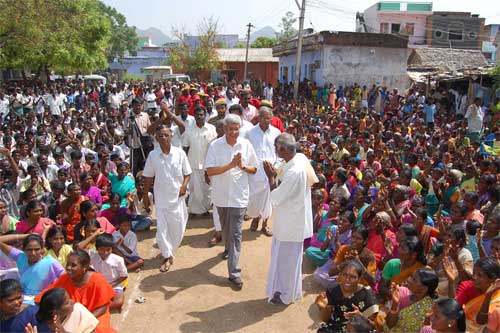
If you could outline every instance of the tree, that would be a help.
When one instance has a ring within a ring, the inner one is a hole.
[[[497,65],[489,70],[489,73],[492,77],[494,84],[494,88],[496,89],[500,89],[500,65]]]
[[[262,37],[258,37],[251,45],[252,48],[270,48],[277,44],[277,40],[274,38],[267,37],[265,36],[260,36]]]
[[[246,43],[242,41],[238,41],[236,48],[246,48]]]
[[[297,20],[293,12],[289,11],[281,18],[281,24],[280,22],[279,26],[281,29],[280,33],[276,35],[279,42],[283,42],[289,39],[298,33],[297,29],[293,26],[296,24]]]
[[[111,23],[99,10],[99,1],[95,0],[41,0],[4,0],[4,5],[0,14],[0,67],[34,71],[47,74],[51,69],[61,74],[78,73],[84,73],[107,67],[106,48],[111,37]]]
[[[117,57],[121,59],[126,51],[132,54],[136,53],[138,39],[135,27],[127,25],[126,19],[124,15],[120,13],[114,8],[106,5],[99,1],[99,10],[110,20],[112,33],[108,48],[106,50],[106,55],[109,62],[111,62]]]

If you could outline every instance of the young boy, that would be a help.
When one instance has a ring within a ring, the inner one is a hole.
[[[121,313],[124,301],[124,290],[128,282],[128,274],[123,258],[117,255],[112,253],[114,246],[113,238],[111,234],[104,233],[96,237],[96,246],[97,252],[90,252],[91,264],[96,271],[102,274],[111,285],[115,292],[115,294],[110,303],[110,309],[116,309]]]
[[[128,271],[134,271],[138,272],[143,265],[144,261],[138,254],[136,249],[138,240],[136,234],[132,230],[132,217],[127,214],[123,215],[120,215],[118,219],[118,230],[112,234],[115,245],[116,246],[117,254],[123,257]]]

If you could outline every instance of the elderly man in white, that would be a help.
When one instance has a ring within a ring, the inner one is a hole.
[[[302,287],[301,272],[303,249],[303,240],[312,235],[311,188],[308,182],[308,167],[302,158],[296,154],[296,143],[294,138],[291,134],[285,133],[278,136],[275,144],[277,155],[286,162],[278,174],[270,162],[264,161],[263,165],[271,188],[271,200],[273,207],[273,226],[272,255],[266,293],[271,304],[291,304],[302,297]],[[279,187],[276,182],[280,182]]]
[[[186,226],[188,216],[185,198],[190,177],[191,169],[187,156],[183,150],[172,145],[172,133],[170,129],[164,125],[160,125],[156,130],[155,137],[159,144],[159,148],[157,148],[150,153],[147,159],[143,173],[145,180],[144,189],[144,193],[148,193],[154,180],[154,191],[157,221],[157,228],[156,239],[162,255],[164,259],[160,267],[160,272],[165,272],[169,270],[174,261],[174,251],[178,248],[181,243]],[[150,203],[148,196],[144,196],[143,201],[144,209],[149,210]]]
[[[215,126],[206,123],[207,109],[200,107],[194,110],[195,125],[188,127],[183,136],[183,146],[193,170],[190,181],[190,191],[188,204],[190,213],[199,215],[207,213],[211,206],[209,179],[205,172],[205,168],[204,164],[209,145],[217,136]]]
[[[242,225],[246,208],[248,204],[249,192],[248,174],[256,174],[258,162],[252,144],[246,139],[238,137],[242,119],[238,116],[229,114],[224,121],[224,136],[213,141],[209,147],[205,163],[207,174],[211,179],[212,189],[212,200],[218,211],[226,245],[223,258],[228,260],[229,280],[236,290],[241,290],[243,283],[241,279],[241,270],[239,264],[242,236]]]
[[[267,223],[272,211],[271,204],[269,183],[263,168],[263,161],[268,161],[274,166],[278,160],[274,146],[276,138],[282,133],[278,129],[270,125],[273,115],[272,110],[266,106],[262,106],[259,110],[259,123],[246,133],[246,137],[252,144],[255,150],[259,164],[257,174],[250,176],[250,198],[246,214],[253,219],[251,225],[251,230],[255,231],[258,229],[260,218],[263,220],[262,231],[266,236],[272,236],[272,233]]]

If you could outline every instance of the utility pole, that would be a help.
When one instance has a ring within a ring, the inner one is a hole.
[[[244,76],[243,81],[245,81],[247,80],[247,76],[248,58],[249,47],[250,37],[250,29],[254,27],[250,22],[247,26],[248,28],[247,33],[246,52],[245,59],[244,72]]]
[[[299,24],[299,28],[297,46],[296,62],[295,67],[294,90],[294,100],[297,101],[298,99],[298,94],[300,78],[301,66],[301,58],[303,39],[303,29],[305,16],[305,12],[306,0],[302,0],[302,5],[300,6],[297,0],[295,1],[300,11]]]

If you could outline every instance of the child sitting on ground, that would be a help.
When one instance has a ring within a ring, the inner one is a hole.
[[[116,309],[121,312],[124,302],[124,289],[126,288],[128,281],[128,275],[126,266],[123,258],[113,253],[114,245],[113,238],[111,234],[104,233],[96,237],[96,246],[97,252],[90,252],[91,266],[98,272],[102,274],[111,285],[115,291],[115,295],[111,300],[110,309]]]
[[[137,242],[138,242],[136,234],[132,230],[132,218],[129,214],[119,215],[118,222],[118,230],[112,234],[114,242],[116,246],[117,254],[123,257],[128,271],[139,271],[144,264],[144,260],[138,255],[137,250]]]

